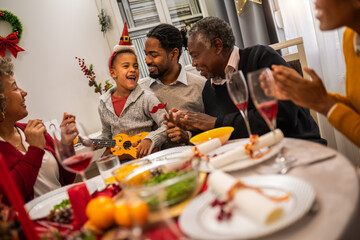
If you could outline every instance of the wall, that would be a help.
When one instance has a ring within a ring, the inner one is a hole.
[[[88,82],[77,63],[75,56],[84,58],[87,65],[93,63],[98,83],[110,78],[108,73],[107,62],[113,47],[119,40],[122,31],[116,23],[119,17],[116,0],[63,0],[59,1],[51,0],[1,0],[1,9],[7,10],[18,16],[23,25],[24,30],[19,46],[25,49],[25,52],[20,52],[15,60],[8,51],[5,56],[12,58],[15,66],[15,77],[19,86],[28,92],[26,102],[29,116],[22,121],[25,122],[29,119],[38,118],[48,121],[54,119],[61,121],[63,112],[75,113],[78,120],[83,123],[90,134],[101,130],[101,125],[97,111],[99,94],[93,92],[93,88],[88,87]],[[101,33],[97,15],[102,6],[111,17],[112,27],[105,36]],[[0,21],[0,36],[7,36],[11,31],[10,24]],[[204,0],[210,15],[215,15],[212,0]]]
[[[110,78],[107,71],[107,64],[110,53],[109,47],[101,32],[97,17],[98,13],[95,1],[83,0],[33,0],[29,1],[19,0],[1,0],[1,8],[12,12],[21,20],[24,30],[19,46],[26,50],[19,53],[16,60],[7,52],[7,56],[11,57],[15,65],[15,77],[19,86],[27,91],[26,103],[29,115],[24,121],[35,118],[40,118],[46,121],[53,119],[61,120],[63,111],[76,114],[78,120],[84,123],[89,133],[100,131],[101,125],[97,111],[99,94],[94,92],[88,85],[87,80],[81,71],[74,56],[85,58],[87,64],[94,63],[94,68],[98,81],[103,81]],[[11,30],[8,23],[2,21],[0,27],[0,36],[7,36]]]

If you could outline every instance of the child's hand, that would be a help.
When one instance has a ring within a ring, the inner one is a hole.
[[[150,139],[143,139],[141,143],[137,150],[137,158],[141,158],[147,155],[151,146],[152,142]]]
[[[112,148],[107,147],[103,154],[101,155],[104,156],[111,155],[112,154],[111,149]]]

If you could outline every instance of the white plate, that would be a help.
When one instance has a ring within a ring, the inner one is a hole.
[[[284,228],[294,223],[305,215],[310,209],[315,198],[315,192],[312,186],[305,181],[291,176],[277,175],[254,175],[240,179],[246,184],[260,188],[269,195],[278,196],[287,193],[291,194],[290,199],[283,203],[284,212],[284,216],[276,222],[267,225],[261,224],[250,219],[239,211],[234,211],[231,220],[221,222],[217,221],[216,216],[218,212],[218,208],[211,208],[210,203],[215,199],[215,195],[209,190],[199,196],[189,203],[181,214],[179,220],[180,226],[183,231],[192,238],[201,239],[252,239],[268,235]]]
[[[224,171],[227,172],[235,171],[247,168],[256,165],[265,161],[275,156],[279,151],[281,143],[271,147],[270,152],[266,153],[263,157],[255,159],[252,159],[248,156],[241,156],[232,163],[216,170]],[[247,139],[239,139],[238,141],[226,144],[212,151],[208,154],[206,154],[210,157],[214,155],[215,154],[219,155],[231,150],[235,148],[242,147],[247,143],[250,141]],[[210,172],[213,170],[209,168],[207,163],[202,162],[201,167],[200,165],[200,170],[206,172]],[[263,150],[267,152],[267,149]]]
[[[187,145],[189,146],[183,146],[175,147],[167,149],[162,150],[149,155],[143,158],[144,159],[154,160],[158,158],[161,158],[167,156],[171,156],[171,154],[179,153],[183,151],[193,147],[194,146]]]
[[[43,195],[28,202],[25,206],[31,219],[37,219],[42,218],[48,215],[55,205],[61,203],[63,199],[68,199],[67,189],[77,184],[71,184],[73,185],[68,185],[58,189],[54,190]],[[86,181],[86,184],[90,193],[91,194],[95,192],[98,188],[103,186],[104,184],[101,176],[97,176]]]

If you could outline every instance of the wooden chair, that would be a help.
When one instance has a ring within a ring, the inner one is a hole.
[[[288,64],[296,70],[303,76],[308,79],[310,79],[310,77],[306,73],[302,71],[303,66],[307,66],[307,62],[304,47],[303,41],[302,37],[298,37],[300,38],[297,38],[282,42],[270,45],[269,46],[273,48],[275,50],[284,50],[290,47],[297,47],[297,52],[295,53],[286,54],[282,55],[282,56]]]
[[[303,72],[302,68],[307,65],[306,55],[305,54],[304,45],[302,37],[298,37],[300,38],[297,38],[282,42],[270,45],[269,46],[278,51],[285,52],[284,50],[285,50],[290,47],[295,47],[297,48],[297,52],[288,54],[282,54],[282,56],[289,65],[302,75],[305,79],[310,79],[310,76],[305,72]],[[319,125],[319,123],[318,116],[316,112],[312,110],[310,110],[310,112],[312,116],[318,125]]]

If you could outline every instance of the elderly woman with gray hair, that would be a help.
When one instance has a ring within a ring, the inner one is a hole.
[[[23,197],[26,202],[33,198],[60,187],[73,182],[76,174],[68,172],[60,166],[56,159],[54,149],[53,140],[47,132],[42,120],[38,119],[29,120],[26,124],[17,122],[23,119],[28,115],[25,99],[27,92],[19,87],[14,77],[13,65],[9,59],[0,57],[0,153],[4,158],[9,169],[11,175],[15,181]],[[61,125],[71,124],[75,122],[75,116],[65,113]],[[0,186],[0,196],[3,192],[3,186]],[[7,202],[6,197],[2,201]]]

